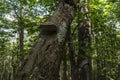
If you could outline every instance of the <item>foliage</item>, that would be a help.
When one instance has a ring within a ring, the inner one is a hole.
[[[39,27],[38,27],[40,23],[45,21],[54,11],[55,10],[58,3],[58,1],[56,0],[7,0],[4,0],[0,1],[0,80],[12,80],[15,71],[19,64],[18,64],[21,60],[21,58],[24,59],[24,57],[28,52],[33,43],[37,38],[39,35],[40,31]],[[89,12],[84,14],[88,14],[90,15],[92,34],[92,50],[91,54],[93,65],[93,71],[94,77],[93,75],[93,80],[119,80],[120,78],[120,62],[119,64],[120,56],[120,22],[120,8],[120,0],[118,0],[115,2],[107,0],[91,0],[89,4],[84,4],[89,6]],[[75,19],[72,24],[72,30],[71,28],[72,33],[72,37],[74,44],[75,51],[77,54],[76,45],[78,48],[77,37],[77,31],[76,29],[78,16],[82,17],[84,15],[80,13],[76,13],[76,15]],[[24,53],[20,54],[19,53],[19,38],[18,34],[19,32],[19,28],[20,24],[24,30]],[[68,63],[68,67],[70,68],[70,66]]]

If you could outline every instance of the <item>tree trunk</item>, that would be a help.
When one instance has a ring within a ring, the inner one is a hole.
[[[79,46],[78,49],[79,47],[78,52],[78,61],[77,59],[78,63],[78,67],[79,75],[79,80],[92,80],[91,66],[90,51],[91,47],[90,49],[91,44],[91,40],[90,25],[90,21],[87,13],[86,15],[83,13],[88,12],[88,7],[86,5],[82,5],[81,7],[80,5],[80,12],[84,15],[85,15],[83,19],[82,17],[80,18],[78,24],[79,22],[78,29],[78,42]],[[86,3],[89,1],[87,0],[81,0],[80,3]]]
[[[21,2],[20,5],[19,14],[18,21],[18,25],[19,39],[19,55],[18,56],[20,60],[24,59],[22,57],[24,56],[22,56],[24,52],[24,28],[23,24],[24,26],[23,17],[23,6]],[[16,14],[17,16],[17,13]]]
[[[68,30],[67,30],[70,24],[73,19],[74,15],[74,8],[71,6],[67,4],[60,3],[57,10],[55,12],[45,23],[41,24],[40,29],[41,27],[42,31],[40,37],[35,43],[32,47],[28,55],[24,61],[23,61],[18,69],[14,78],[14,80],[59,80],[59,69],[63,53],[64,45],[65,47],[66,35]]]
[[[24,30],[20,25],[19,34],[19,45],[20,53],[23,53],[24,47]]]
[[[71,76],[72,80],[78,80],[77,72],[75,58],[75,52],[73,46],[72,36],[71,33],[71,29],[69,27],[68,36],[68,41],[69,55],[70,60],[71,72]]]

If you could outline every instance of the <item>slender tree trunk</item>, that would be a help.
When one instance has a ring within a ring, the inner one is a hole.
[[[24,52],[24,28],[23,24],[24,26],[23,17],[23,6],[21,2],[20,4],[19,15],[18,20],[19,18],[18,22],[18,26],[19,38],[19,51],[20,51],[18,56],[20,60],[24,59],[22,57],[24,56],[22,56]],[[16,15],[17,15],[17,14],[16,13]]]
[[[78,61],[77,59],[78,64],[79,78],[79,80],[92,80],[91,65],[90,54],[87,53],[90,53],[90,48],[91,40],[90,25],[90,21],[88,17],[88,15],[85,15],[83,19],[82,17],[80,18],[78,24],[79,22],[78,27],[78,45],[79,43],[78,49],[79,47],[78,52]],[[88,11],[88,7],[85,5],[81,5],[80,8],[79,7],[81,13],[83,14],[85,14],[83,13]],[[80,3],[82,2],[83,4],[83,2],[86,3],[89,1],[85,0],[81,0]]]
[[[71,72],[71,76],[72,80],[78,80],[78,79],[77,76],[78,78],[77,72],[75,58],[75,51],[74,51],[72,38],[71,31],[69,27],[68,34],[68,41],[69,55],[70,60]]]
[[[28,55],[24,61],[23,61],[18,69],[14,78],[14,80],[59,80],[59,69],[63,53],[66,40],[66,35],[68,30],[69,25],[73,19],[74,17],[74,8],[68,4],[62,3],[60,3],[57,10],[55,12],[45,23],[41,24],[42,33],[41,33],[40,37],[35,43],[32,47]]]
[[[19,34],[19,43],[20,53],[22,53],[24,48],[24,30],[20,25]]]

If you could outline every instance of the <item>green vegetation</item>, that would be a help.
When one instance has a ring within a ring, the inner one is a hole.
[[[58,1],[56,0],[1,0],[0,3],[0,80],[12,80],[14,74],[18,67],[20,62],[22,61],[29,51],[34,42],[38,37],[41,31],[39,27],[40,23],[44,22],[49,17],[50,17],[55,10],[58,3]],[[91,51],[87,52],[91,54],[87,56],[92,59],[92,68],[93,80],[120,80],[120,29],[120,0],[91,0],[89,3],[85,4],[84,3],[78,4],[75,6],[81,5],[85,5],[89,6],[89,11],[84,13],[78,13],[76,10],[76,15],[74,20],[72,23],[71,33],[72,33],[73,46],[76,54],[79,51],[75,48],[78,47],[78,43],[77,38],[78,32],[76,28],[78,20],[77,21],[78,17],[82,19],[86,14],[89,14],[91,25],[91,35],[92,39],[91,44]],[[69,77],[70,69],[69,71],[70,66],[69,61],[67,65],[68,71],[68,76],[66,77]],[[67,60],[68,58],[68,54],[66,54],[67,56]]]

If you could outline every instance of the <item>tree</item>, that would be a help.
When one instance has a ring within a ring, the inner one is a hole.
[[[41,33],[40,38],[36,41],[27,57],[23,62],[19,68],[14,78],[14,80],[59,80],[59,68],[61,61],[63,53],[63,50],[65,45],[66,37],[68,30],[67,30],[74,17],[74,10],[73,6],[68,4],[69,3],[61,2],[60,3],[57,9],[51,17],[44,23],[40,25],[40,27],[43,31]]]
[[[80,1],[80,3],[84,3],[78,7],[80,7],[79,9],[81,14],[85,16],[83,16],[79,17],[78,28],[78,56],[77,63],[79,74],[78,80],[92,80],[92,72],[91,68],[92,70],[90,55],[91,40],[91,32],[90,19],[89,14],[86,13],[90,10],[88,10],[88,6],[84,4],[87,4],[89,0],[82,0],[84,1]]]
[[[115,80],[119,79],[120,67],[120,62],[119,64],[120,56],[119,46],[120,40],[120,29],[119,24],[120,18],[119,14],[120,10],[119,11],[120,0],[113,1],[111,0],[90,0],[92,1],[84,0],[27,0],[2,0],[0,3],[0,43],[0,80],[13,80],[12,76],[16,80],[39,80],[37,79],[44,80],[55,80],[60,78],[60,80]],[[24,57],[38,35],[38,38],[32,47],[27,57],[23,60]],[[18,68],[19,61],[22,61],[19,67]],[[14,74],[17,68],[18,67],[16,74]],[[39,29],[38,28],[39,23],[40,24]],[[39,34],[40,31],[40,36]]]

